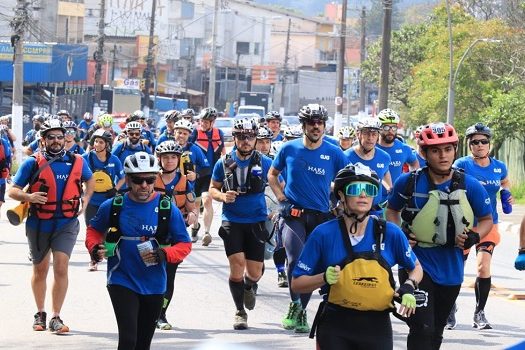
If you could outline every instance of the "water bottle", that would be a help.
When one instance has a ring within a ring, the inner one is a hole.
[[[254,165],[251,170],[252,176],[259,177],[263,176],[262,175],[262,170],[261,166],[257,165]]]
[[[500,200],[501,198],[503,212],[506,214],[510,214],[512,211],[512,204],[509,202],[508,201],[511,195],[511,192],[508,190],[504,188],[500,190]]]

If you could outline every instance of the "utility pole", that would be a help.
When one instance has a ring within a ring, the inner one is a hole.
[[[113,49],[113,53],[112,68],[111,77],[111,81],[114,81],[115,79],[115,72],[116,56],[117,46],[115,42]]]
[[[98,41],[97,50],[94,55],[95,63],[96,61],[95,74],[94,99],[95,105],[100,107],[101,95],[101,73],[103,61],[104,51],[104,46],[105,32],[104,34],[105,26],[105,0],[101,0],[100,9],[99,29],[97,43]]]
[[[153,57],[154,35],[155,20],[156,10],[156,0],[152,0],[152,7],[150,21],[150,27],[149,38],[148,53],[146,61],[147,64],[143,74],[145,81],[145,89],[143,105],[148,108],[147,110],[149,111],[149,99],[150,93],[151,77],[153,69]]]
[[[214,9],[213,19],[212,38],[211,59],[210,66],[210,72],[208,94],[208,107],[215,107],[216,73],[216,67],[217,45],[218,16],[219,12],[220,0],[215,0]]]
[[[383,20],[382,40],[381,63],[380,83],[379,98],[379,111],[380,111],[388,107],[389,81],[390,55],[391,50],[392,4],[392,0],[382,0],[383,2],[384,15]]]
[[[343,111],[343,105],[342,101],[344,81],[345,63],[346,37],[346,29],[347,7],[347,0],[343,0],[342,5],[341,21],[339,47],[337,65],[337,76],[336,93],[336,97],[339,101],[336,104],[336,115],[341,115]],[[348,90],[350,87],[348,85]]]
[[[282,77],[281,99],[280,103],[281,105],[281,110],[282,108],[281,114],[285,114],[285,102],[284,104],[285,96],[285,89],[287,80],[288,70],[289,52],[290,40],[291,22],[291,18],[289,18],[288,21],[288,25],[286,42],[285,53],[283,70]]]
[[[12,120],[13,131],[16,137],[16,145],[18,159],[21,159],[21,141],[23,138],[23,87],[24,83],[23,78],[23,40],[25,32],[25,28],[28,22],[28,15],[27,8],[28,2],[23,0],[17,0],[17,5],[15,9],[15,15],[10,24],[13,30],[13,33],[11,37],[11,44],[14,50],[13,63],[13,69]]]
[[[360,64],[361,68],[366,58],[366,7],[363,7],[361,14],[361,32],[360,55]],[[360,69],[359,90],[360,90],[359,97],[359,111],[364,112],[366,104],[366,86],[365,82],[364,77]]]
[[[238,50],[237,52],[236,67],[235,86],[235,90],[234,88],[235,93],[234,97],[234,101],[237,100],[239,94],[238,90],[239,78],[239,65],[241,53]]]

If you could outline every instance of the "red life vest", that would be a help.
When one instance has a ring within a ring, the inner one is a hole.
[[[203,151],[206,156],[210,142],[212,146],[214,153],[214,161],[221,157],[220,156],[222,149],[224,146],[221,140],[220,136],[219,129],[215,128],[212,128],[212,135],[210,139],[206,133],[200,129],[197,130],[197,136],[196,143]]]
[[[3,143],[0,139],[0,178],[6,178],[9,176],[9,172],[10,170],[7,163],[5,148]]]
[[[184,216],[187,214],[186,207],[185,209],[186,199],[187,181],[186,176],[181,174],[180,178],[173,190],[172,199]],[[163,194],[166,194],[165,185],[161,178],[161,174],[158,174],[154,187],[155,191],[157,191]]]
[[[81,195],[81,179],[83,164],[83,160],[80,155],[68,153],[73,158],[73,162],[61,199],[57,199],[57,187],[55,175],[50,165],[46,165],[47,159],[39,152],[34,155],[37,163],[37,169],[45,166],[38,176],[34,183],[30,185],[30,192],[41,192],[41,185],[47,186],[47,202],[44,204],[32,204],[36,210],[37,217],[41,219],[49,219],[53,218],[54,214],[57,210],[57,204],[60,203],[63,216],[67,218],[75,217],[79,211]]]

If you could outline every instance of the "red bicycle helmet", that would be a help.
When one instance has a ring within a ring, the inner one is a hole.
[[[432,123],[425,126],[422,129],[419,137],[418,144],[422,147],[427,147],[436,145],[451,144],[457,145],[459,140],[458,136],[453,126],[447,123]]]

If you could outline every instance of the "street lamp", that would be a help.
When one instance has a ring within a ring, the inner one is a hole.
[[[498,39],[486,38],[478,38],[472,42],[463,54],[456,68],[452,78],[449,84],[448,96],[447,117],[447,123],[453,125],[454,121],[455,107],[454,102],[455,104],[455,85],[458,75],[460,69],[464,60],[468,55],[473,47],[479,42],[496,43],[500,43],[503,41]]]

